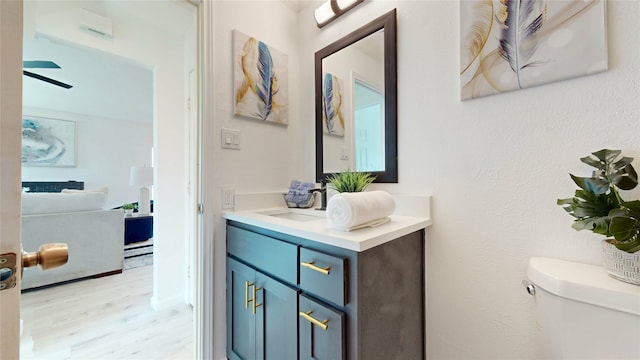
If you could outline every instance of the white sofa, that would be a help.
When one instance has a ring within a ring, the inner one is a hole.
[[[122,209],[104,210],[106,194],[102,192],[78,192],[74,193],[22,193],[22,242],[24,251],[29,252],[37,251],[40,245],[47,243],[67,243],[69,248],[69,258],[66,265],[43,272],[39,267],[25,268],[21,286],[23,290],[91,276],[111,274],[121,272],[123,268],[124,246],[124,221]]]

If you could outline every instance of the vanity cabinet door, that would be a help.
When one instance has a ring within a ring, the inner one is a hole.
[[[227,355],[230,360],[244,360],[255,359],[256,343],[256,326],[255,315],[252,314],[251,300],[252,292],[252,284],[255,284],[256,271],[230,258],[227,259]]]
[[[297,291],[265,275],[258,272],[256,278],[257,289],[255,298],[257,302],[256,317],[256,323],[257,359],[262,360],[298,359],[298,316]]]
[[[300,355],[299,359],[304,360],[342,360],[346,359],[346,347],[345,316],[343,312],[332,309],[328,306],[314,300],[303,295],[299,295],[299,335]]]
[[[271,360],[294,359],[298,358],[298,333],[297,290],[286,285],[227,256],[227,357],[232,360]]]

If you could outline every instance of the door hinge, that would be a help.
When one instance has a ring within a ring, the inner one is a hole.
[[[197,213],[200,215],[202,215],[204,211],[204,207],[202,203],[198,203],[197,206]]]

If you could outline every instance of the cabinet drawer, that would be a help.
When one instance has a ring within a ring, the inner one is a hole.
[[[251,264],[260,270],[270,274],[292,284],[297,284],[297,251],[298,247],[295,245],[231,226],[227,226],[227,252],[240,259]]]
[[[335,360],[346,359],[345,315],[341,312],[330,308],[303,295],[299,295],[299,335],[300,359],[329,360]]]
[[[300,248],[300,288],[308,292],[325,299],[339,306],[343,306],[347,303],[346,284],[346,260],[342,258],[329,255],[305,248]]]

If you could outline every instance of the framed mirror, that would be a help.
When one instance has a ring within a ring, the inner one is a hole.
[[[316,164],[316,181],[321,182],[331,174],[346,170],[371,172],[376,178],[375,182],[384,183],[398,183],[397,154],[397,105],[396,10],[394,9],[315,53]]]

